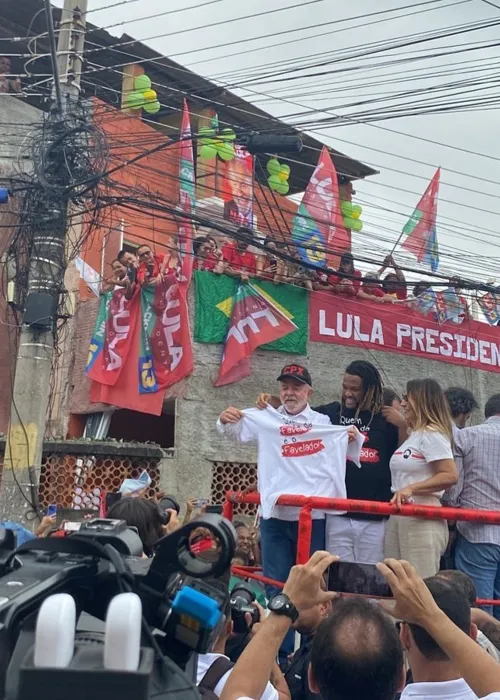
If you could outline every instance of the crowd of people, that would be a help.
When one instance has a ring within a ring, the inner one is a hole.
[[[279,390],[275,396],[265,392],[258,396],[255,409],[227,408],[220,416],[216,427],[225,438],[258,444],[258,489],[261,495],[260,524],[260,553],[264,577],[285,582],[295,560],[298,542],[298,509],[278,505],[279,496],[285,494],[334,497],[395,504],[396,508],[410,504],[439,507],[443,504],[480,510],[497,510],[500,499],[497,456],[500,451],[500,393],[489,398],[484,409],[486,422],[474,427],[467,427],[478,404],[470,390],[454,386],[444,391],[434,379],[409,380],[403,397],[384,387],[378,369],[367,361],[353,361],[346,369],[342,380],[341,400],[311,408],[312,378],[307,368],[296,364],[285,366],[278,378]],[[499,607],[475,607],[475,599],[500,599],[500,543],[497,526],[468,521],[453,522],[394,514],[312,511],[311,555],[324,549],[347,563],[378,565],[386,559],[408,561],[416,575],[425,579],[439,606],[446,596],[430,584],[436,576],[442,589],[443,578],[466,598],[473,626],[482,629],[480,642],[498,661]],[[300,662],[301,671],[293,676],[300,687],[314,647],[306,641],[292,659],[292,668]],[[289,629],[279,644],[280,665],[285,668],[294,644],[294,634]],[[403,643],[415,650],[416,666],[422,661],[417,642],[413,647],[406,626],[400,631]],[[279,590],[273,585],[265,586],[270,607]],[[306,682],[292,699],[310,698]],[[450,697],[476,697],[458,686]],[[430,659],[445,664],[429,643]],[[324,692],[319,685],[322,697],[345,697]],[[411,688],[403,696],[418,694]],[[316,618],[319,624],[322,618],[318,607]]]
[[[426,292],[433,294],[430,283],[421,281],[414,285],[411,294],[405,276],[391,254],[387,256],[379,270],[363,274],[356,268],[353,254],[345,252],[340,258],[338,269],[323,268],[315,270],[303,264],[296,246],[267,236],[263,243],[262,254],[257,256],[250,249],[256,240],[252,231],[244,227],[239,227],[236,241],[224,243],[220,248],[214,236],[199,236],[194,240],[195,269],[230,275],[246,282],[253,278],[305,287],[309,290],[329,292],[349,298],[385,304],[404,304],[421,312],[426,312],[425,305],[417,302]],[[466,298],[462,293],[462,284],[459,278],[454,277],[449,280],[449,289],[453,294],[453,298],[448,300],[448,304],[460,306],[458,318],[461,322],[471,316]]]
[[[112,276],[102,281],[102,292],[108,292],[117,289],[126,289],[126,298],[131,298],[137,289],[145,285],[155,285],[162,281],[171,268],[172,257],[167,254],[154,252],[149,244],[145,244],[138,247],[134,252],[124,249],[119,252],[117,258],[111,262]]]
[[[251,229],[239,227],[236,240],[228,241],[221,245],[215,237],[210,235],[196,237],[193,242],[194,269],[232,277],[241,281],[262,280],[304,287],[311,291],[321,291],[338,295],[347,299],[379,303],[404,305],[425,315],[432,314],[442,320],[438,307],[435,293],[428,282],[417,282],[409,294],[409,285],[392,255],[386,257],[380,269],[363,275],[355,266],[352,253],[345,253],[340,257],[338,269],[323,268],[314,270],[304,265],[297,250],[296,246],[266,237],[260,256],[251,251],[256,239]],[[175,260],[173,255],[156,252],[146,243],[135,250],[122,250],[111,264],[112,274],[102,282],[102,293],[122,288],[126,289],[126,297],[131,298],[137,289],[145,285],[156,285],[174,270]],[[459,323],[471,318],[468,302],[462,291],[462,284],[459,278],[454,277],[449,280],[449,287],[443,291],[442,303],[447,308],[444,317]]]
[[[220,415],[216,429],[228,439],[258,444],[258,487],[261,497],[260,520],[233,522],[237,536],[232,577],[224,582],[229,593],[223,621],[209,651],[198,656],[196,680],[203,696],[238,700],[339,700],[429,698],[500,700],[500,617],[497,607],[477,606],[477,598],[498,598],[500,545],[495,526],[397,515],[397,509],[406,504],[438,506],[445,502],[464,508],[495,510],[500,499],[497,463],[500,446],[500,395],[493,395],[485,405],[486,422],[470,428],[470,417],[479,406],[470,390],[453,386],[445,391],[432,379],[410,380],[403,396],[383,386],[379,372],[371,363],[355,360],[347,366],[341,382],[341,400],[311,408],[313,378],[306,367],[296,364],[285,365],[278,378],[279,392],[259,394],[255,407],[241,410],[231,406]],[[177,497],[160,493],[149,499],[150,480],[126,479],[106,516],[126,521],[140,536],[143,558],[154,558],[157,542],[207,509],[206,500],[189,499],[182,517]],[[299,536],[298,509],[278,505],[279,495],[286,493],[310,496],[345,497],[395,505],[395,514],[312,511],[311,561],[294,567]],[[339,561],[373,565],[391,588],[394,600],[378,601],[365,596],[338,594],[328,589],[327,571]],[[234,597],[243,588],[256,614],[245,613],[244,631],[235,628]],[[43,518],[37,537],[58,534],[54,514]],[[265,579],[285,582],[283,588],[251,579],[249,567],[262,568]],[[15,529],[19,541],[27,534],[17,524],[2,524]]]

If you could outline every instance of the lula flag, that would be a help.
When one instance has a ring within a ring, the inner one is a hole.
[[[418,261],[428,265],[434,273],[439,268],[439,253],[436,228],[437,209],[440,174],[440,168],[438,168],[421,199],[418,203],[412,215],[402,231],[407,237],[402,244],[403,248],[415,255]]]
[[[231,314],[231,320],[227,335],[218,378],[213,386],[220,386],[236,382],[250,375],[250,358],[254,350],[262,345],[282,337],[296,330],[295,324],[281,311],[276,307],[251,284],[245,284],[240,282],[235,293]]]
[[[143,287],[141,291],[141,317],[142,321],[141,346],[139,352],[139,363],[140,393],[154,393],[160,388],[169,387],[187,376],[193,371],[193,355],[186,294],[188,286],[174,274],[169,274],[159,285]]]
[[[490,325],[495,326],[500,322],[500,296],[489,292],[478,299],[478,303]]]
[[[321,267],[328,267],[337,268],[335,261],[342,252],[350,249],[350,237],[344,226],[340,206],[338,179],[336,171],[328,149],[324,145],[316,167],[312,175],[293,222],[292,233],[292,238],[297,247],[298,253],[305,262],[313,263]]]
[[[414,302],[414,306],[418,311],[424,315],[428,315],[431,311],[436,313],[436,304],[437,306],[436,293],[432,289],[428,289],[417,297]]]
[[[196,296],[194,340],[203,343],[224,343],[227,335],[237,284],[234,278],[205,271],[195,271],[194,275]],[[308,331],[308,293],[306,289],[286,284],[276,284],[264,280],[252,283],[270,302],[287,316],[295,325],[297,329],[285,336],[263,346],[262,349],[301,354],[306,354]]]
[[[436,297],[437,309],[437,319],[439,323],[443,323],[447,321],[451,321],[457,323],[461,323],[464,319],[464,308],[454,288],[447,288],[442,291],[437,293]]]
[[[115,385],[131,352],[133,334],[135,326],[139,321],[139,302],[137,295],[130,299],[126,299],[125,290],[121,289],[101,295],[98,314],[93,335],[90,342],[86,373],[89,378],[101,384],[111,386]]]
[[[179,218],[178,229],[178,251],[177,274],[179,279],[189,284],[191,279],[193,267],[193,251],[194,225],[189,216],[195,209],[195,182],[193,148],[191,134],[190,118],[187,103],[184,98],[184,104],[181,128],[179,171],[179,202],[181,211],[186,215]]]

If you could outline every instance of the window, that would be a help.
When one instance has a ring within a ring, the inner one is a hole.
[[[122,409],[114,411],[110,421],[107,437],[119,440],[139,442],[154,442],[165,448],[173,448],[175,433],[175,399],[165,401],[161,416],[156,416],[126,409]]]
[[[122,248],[125,252],[129,252],[135,254],[136,254],[138,246],[138,245],[133,243],[129,241],[124,241],[123,244]]]
[[[213,461],[212,466],[211,502],[215,504],[221,504],[225,502],[226,494],[227,490],[237,491],[241,491],[248,487],[256,484],[257,480],[257,468],[255,463],[222,462],[218,461]],[[255,515],[257,511],[257,506],[250,504],[235,504],[234,515]]]

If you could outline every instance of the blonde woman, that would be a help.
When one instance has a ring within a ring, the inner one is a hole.
[[[393,497],[391,502],[399,506],[406,504],[415,504],[438,506],[445,490],[454,485],[458,480],[457,468],[453,458],[452,443],[452,420],[444,394],[439,384],[431,379],[408,381],[407,390],[401,403],[408,429],[408,438],[396,451],[390,461]],[[435,575],[439,569],[440,558],[446,549],[448,538],[448,529],[446,520],[433,520],[401,516],[391,516],[386,527],[385,544],[385,557],[409,560],[423,578]]]

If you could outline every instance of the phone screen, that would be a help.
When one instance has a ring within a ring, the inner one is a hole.
[[[51,504],[53,505],[49,505],[47,509],[47,513],[46,513],[48,517],[52,517],[56,515],[57,513],[57,504]]]
[[[365,564],[358,564],[347,562],[335,562],[329,566],[328,583],[328,590],[342,593],[361,594],[366,596],[387,597],[392,597],[392,592],[387,582],[377,569],[375,565]]]
[[[222,514],[223,510],[223,506],[221,505],[207,505],[205,511],[207,513],[209,513]]]

